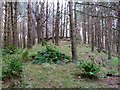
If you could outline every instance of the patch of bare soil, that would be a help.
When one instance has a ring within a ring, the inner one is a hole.
[[[114,76],[115,77],[103,78],[99,79],[98,82],[100,85],[104,85],[109,87],[110,88],[118,88],[120,85],[120,77]]]

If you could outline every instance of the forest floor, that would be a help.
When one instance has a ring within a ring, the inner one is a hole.
[[[91,48],[87,45],[83,44],[79,44],[81,45],[78,45],[77,50],[79,60],[88,60],[90,56],[94,56],[95,60],[96,63],[102,65],[101,70],[99,74],[99,78],[97,79],[93,79],[81,78],[79,75],[80,72],[79,69],[76,68],[76,65],[71,62],[71,63],[66,64],[62,65],[52,64],[45,63],[41,65],[36,65],[31,63],[32,61],[25,63],[25,68],[23,71],[22,81],[24,85],[22,87],[28,88],[26,87],[35,88],[118,88],[118,84],[119,86],[120,84],[118,81],[120,78],[116,76],[114,76],[110,77],[106,76],[108,72],[113,74],[115,75],[119,74],[118,71],[118,63],[119,59],[116,57],[112,57],[112,60],[107,60],[107,54],[106,54],[102,52],[100,53],[95,49],[94,53],[91,52]],[[68,41],[61,41],[59,47],[58,45],[59,50],[67,55],[71,56],[71,49],[70,42]],[[31,49],[29,50],[29,54],[34,54],[38,52],[41,49],[41,45],[36,45]],[[12,83],[11,80],[6,81],[8,82],[3,83],[2,87],[10,87],[8,86]],[[12,80],[17,83],[18,83],[18,80]]]

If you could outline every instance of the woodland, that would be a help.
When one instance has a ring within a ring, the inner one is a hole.
[[[120,72],[119,74],[120,68],[120,2],[112,2],[108,1],[104,2],[98,2],[94,0],[91,2],[84,2],[81,0],[29,0],[25,1],[17,0],[4,0],[0,2],[0,68],[1,66],[0,73],[0,78],[1,76],[0,85],[1,88],[120,88]]]

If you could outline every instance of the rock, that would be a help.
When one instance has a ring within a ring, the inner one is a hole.
[[[78,79],[81,79],[81,76],[78,76]]]

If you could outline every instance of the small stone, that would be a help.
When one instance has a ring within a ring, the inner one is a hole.
[[[81,79],[81,76],[78,76],[78,79]]]

